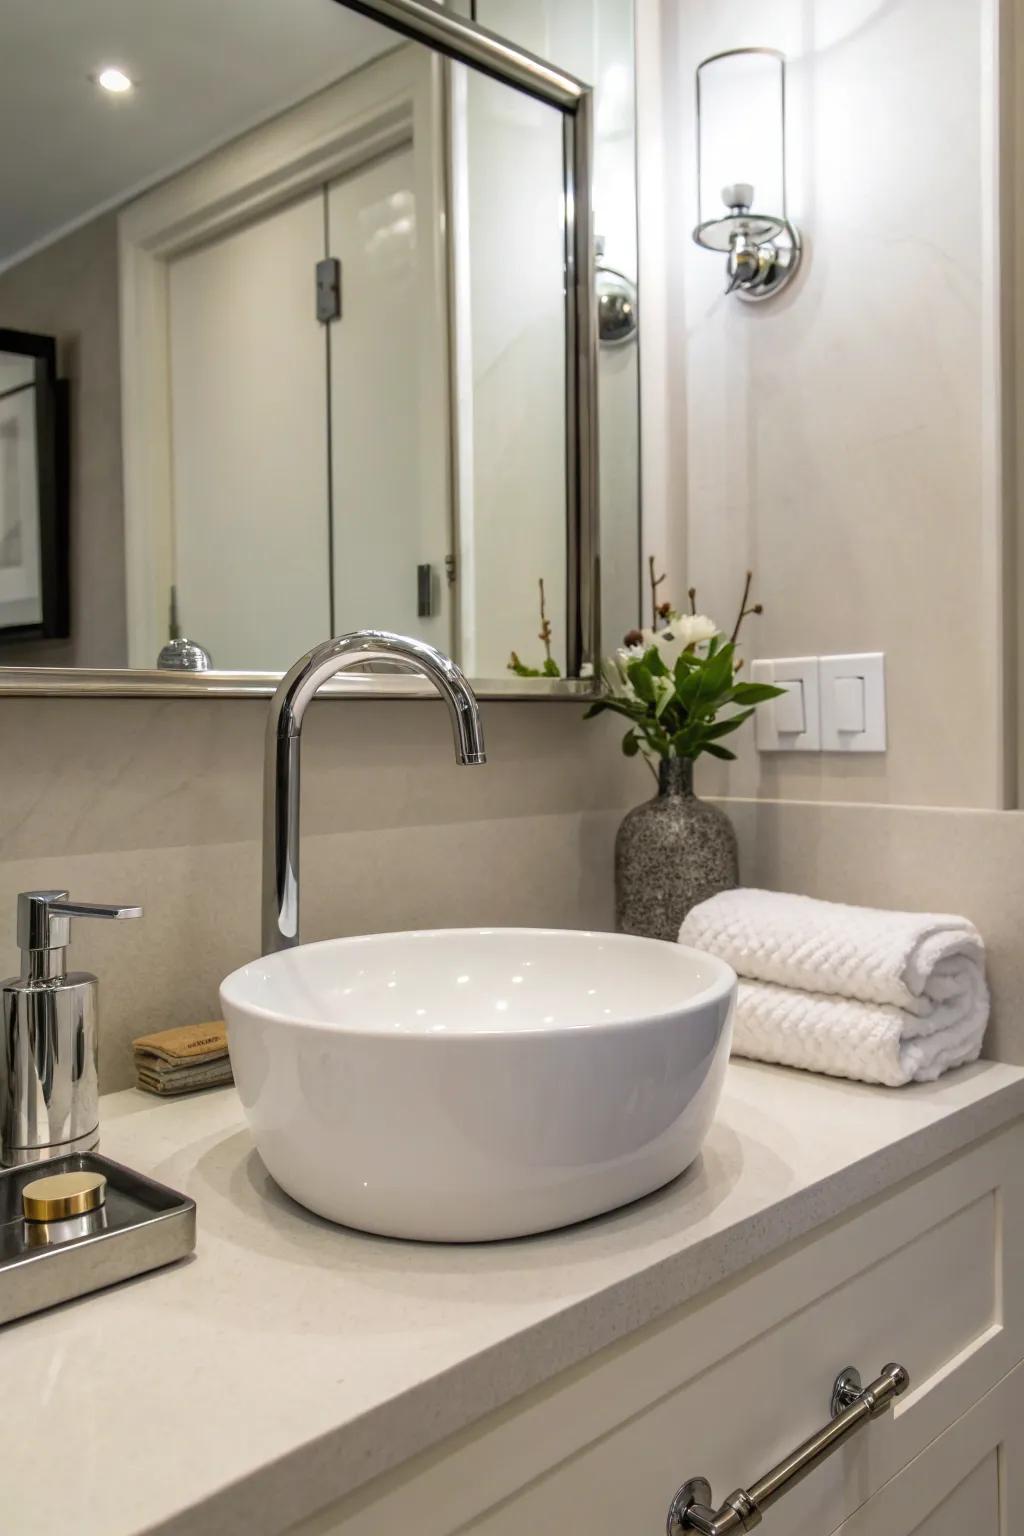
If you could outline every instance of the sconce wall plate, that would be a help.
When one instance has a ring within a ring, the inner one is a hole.
[[[759,244],[756,251],[758,266],[757,275],[752,279],[739,281],[733,289],[739,299],[748,304],[760,303],[777,295],[792,281],[799,267],[803,251],[801,237],[796,227],[787,222],[777,236],[769,241]]]

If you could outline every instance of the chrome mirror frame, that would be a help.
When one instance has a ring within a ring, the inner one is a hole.
[[[566,325],[567,678],[473,680],[476,694],[483,699],[582,699],[600,693],[600,641],[597,395],[597,317],[592,206],[593,88],[489,30],[442,8],[435,0],[335,0],[339,4],[556,108],[563,116],[564,199],[566,212]],[[0,696],[185,697],[272,697],[283,673],[214,670],[198,673],[153,670],[0,666]],[[430,685],[408,675],[349,674],[326,686],[322,693],[374,698],[431,696]],[[594,676],[579,676],[589,664]]]

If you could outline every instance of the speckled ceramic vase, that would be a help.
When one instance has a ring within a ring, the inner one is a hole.
[[[661,760],[658,796],[628,812],[617,833],[615,858],[616,920],[620,932],[671,941],[677,940],[681,922],[692,907],[720,891],[738,884],[738,861],[736,837],[728,817],[720,809],[698,799],[693,792],[693,760],[674,758]]]

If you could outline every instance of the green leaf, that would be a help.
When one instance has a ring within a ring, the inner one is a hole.
[[[553,658],[547,658],[543,664],[542,671],[542,676],[557,678],[561,676],[559,668],[557,664]]]
[[[732,696],[734,701],[740,704],[753,706],[779,696],[786,691],[769,684],[737,683],[732,690]]]
[[[676,689],[681,702],[688,709],[692,709],[695,703],[699,700],[706,663],[699,667],[691,669],[681,675],[677,666],[676,677]]]
[[[706,742],[700,750],[705,751],[717,759],[731,761],[736,760],[736,754],[712,742]]]
[[[704,740],[714,740],[728,734],[737,729],[755,713],[754,708],[751,707],[717,723],[704,728],[703,734]]]
[[[684,651],[677,659],[674,669],[674,679],[677,694],[681,697],[683,690],[695,669],[695,664],[700,667],[704,664],[702,660]]]
[[[674,701],[675,695],[674,684],[665,668],[663,675],[657,677],[654,684],[656,697],[655,710],[655,717],[660,720],[669,706]]]
[[[585,712],[583,718],[585,720],[590,719],[604,712],[613,708],[611,702],[606,700],[598,700],[589,706]]]
[[[732,680],[732,644],[728,643],[712,657],[705,660],[700,668],[693,669],[679,686],[680,697],[691,714],[707,718],[713,716]]]
[[[655,703],[655,691],[652,675],[645,663],[634,659],[627,668],[627,675],[638,696],[644,703],[651,704]]]
[[[622,750],[625,756],[630,757],[635,757],[639,751],[639,742],[634,730],[629,730],[624,736],[622,742]]]
[[[732,684],[734,666],[733,659],[735,646],[731,642],[727,642],[709,660],[705,668],[706,692],[712,696],[717,696]]]
[[[631,721],[638,723],[648,718],[646,707],[642,704],[622,699],[611,699],[604,702],[607,709]]]
[[[643,664],[653,677],[660,677],[667,676],[669,671],[664,661],[660,651],[655,645],[647,649],[643,658]]]

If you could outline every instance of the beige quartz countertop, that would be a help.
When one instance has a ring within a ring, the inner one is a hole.
[[[270,1536],[612,1342],[836,1216],[1024,1113],[1024,1071],[986,1062],[930,1085],[881,1090],[750,1063],[732,1063],[719,1115],[698,1162],[672,1186],[630,1207],[557,1234],[462,1248],[387,1241],[333,1226],[301,1210],[272,1184],[255,1152],[234,1090],[219,1090],[168,1103],[129,1090],[102,1101],[103,1152],[192,1195],[198,1204],[198,1249],[193,1259],[0,1330],[4,1412],[0,1443],[0,1528],[5,1536],[135,1536],[147,1531],[195,1536]]]

